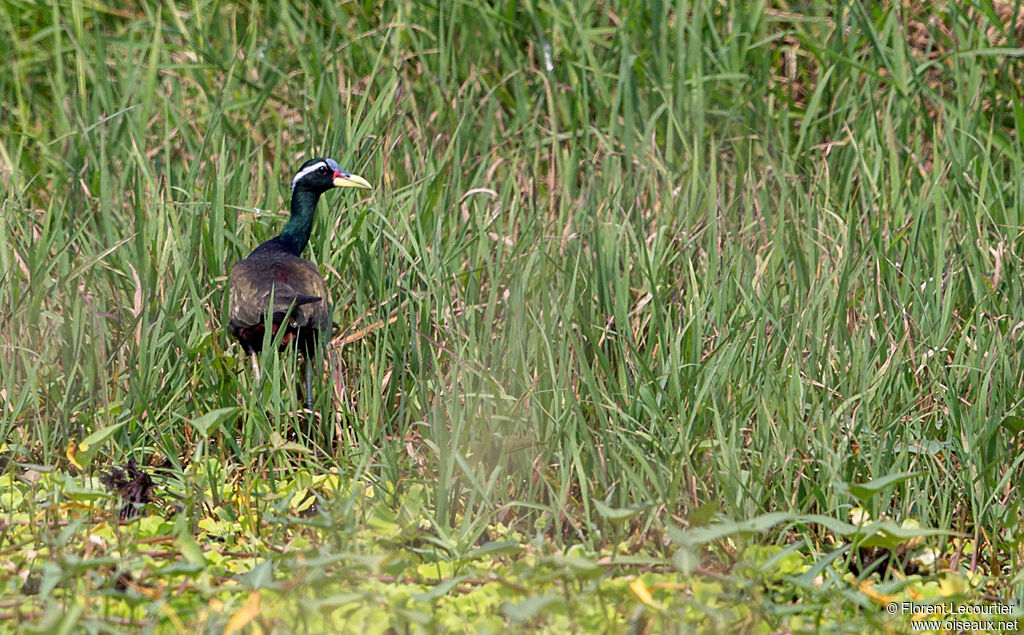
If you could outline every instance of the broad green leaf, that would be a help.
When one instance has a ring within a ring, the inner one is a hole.
[[[539,616],[548,606],[561,602],[560,598],[550,595],[542,595],[538,596],[533,596],[517,603],[506,602],[501,605],[501,612],[514,622],[522,622],[533,619]]]
[[[240,412],[240,408],[236,407],[225,407],[213,410],[191,421],[191,425],[204,437],[209,437],[215,428],[231,417],[236,415]]]
[[[265,559],[256,564],[251,570],[241,575],[237,576],[237,580],[245,587],[254,590],[273,587],[274,582],[273,573],[274,565],[271,560]]]
[[[69,446],[68,453],[68,458],[78,467],[83,470],[87,469],[95,455],[102,446],[102,444],[112,436],[128,422],[123,420],[122,422],[103,428],[94,432],[78,443],[73,448]]]
[[[718,501],[710,501],[699,506],[691,511],[686,517],[690,527],[696,527],[709,525],[720,513],[720,505]]]
[[[513,541],[492,541],[480,546],[464,555],[461,560],[465,562],[481,558],[492,555],[509,555],[518,553],[522,550],[522,546]]]
[[[421,593],[415,593],[410,596],[415,600],[425,602],[432,602],[448,594],[454,588],[469,576],[464,575],[452,579],[446,580],[432,587],[428,591]]]
[[[689,547],[685,546],[681,546],[676,551],[673,557],[672,564],[678,571],[684,575],[690,575],[700,564],[700,559],[699,554]]]
[[[201,548],[193,536],[187,525],[185,514],[179,514],[175,520],[175,525],[176,543],[186,563],[200,569],[204,568],[208,564],[203,555]]]
[[[653,506],[653,503],[643,503],[625,508],[613,508],[604,503],[599,500],[594,500],[593,502],[596,509],[601,516],[610,521],[616,523],[620,523]]]
[[[853,483],[846,484],[851,494],[863,503],[867,503],[870,498],[884,489],[896,484],[925,474],[925,472],[917,471],[919,472],[906,472],[890,475],[872,480],[866,483],[857,484]]]

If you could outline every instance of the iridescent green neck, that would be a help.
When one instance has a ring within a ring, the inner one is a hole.
[[[320,193],[301,189],[293,191],[291,202],[291,215],[286,225],[277,240],[281,244],[290,252],[297,256],[301,254],[309,241],[316,208]]]

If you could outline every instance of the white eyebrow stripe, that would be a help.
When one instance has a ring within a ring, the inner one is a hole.
[[[305,176],[313,172],[321,167],[329,167],[326,161],[319,161],[299,171],[295,176],[291,184],[291,188],[293,191],[297,183],[297,182]]]

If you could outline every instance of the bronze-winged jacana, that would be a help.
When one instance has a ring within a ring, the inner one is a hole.
[[[298,346],[306,361],[306,405],[312,409],[312,375],[311,364],[317,341],[331,329],[331,315],[325,284],[316,266],[300,256],[308,243],[319,197],[324,192],[337,187],[373,188],[363,177],[343,171],[332,158],[319,158],[307,161],[300,168],[292,180],[291,216],[280,235],[259,245],[250,255],[232,266],[228,286],[228,333],[239,341],[244,351],[253,357],[254,373],[258,381],[259,371],[256,355],[262,349],[266,325],[270,325],[274,336],[283,326],[282,349],[290,345]]]

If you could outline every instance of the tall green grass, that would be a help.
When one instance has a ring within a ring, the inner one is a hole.
[[[835,7],[736,2],[400,3],[255,4],[206,2],[113,9],[77,1],[42,4],[5,0],[0,13],[0,48],[8,52],[0,84],[0,176],[5,184],[0,246],[1,430],[9,456],[26,463],[63,463],[69,442],[118,423],[97,464],[164,455],[184,492],[224,461],[244,486],[289,470],[339,468],[373,481],[426,488],[432,535],[450,551],[469,550],[495,521],[566,541],[599,545],[679,522],[708,502],[737,520],[777,509],[844,517],[855,504],[847,485],[903,472],[922,472],[883,491],[869,511],[964,533],[987,543],[991,560],[1019,571],[1021,332],[1021,121],[1015,36],[1000,25],[1000,3],[911,9],[848,1]],[[302,413],[295,358],[265,354],[260,386],[222,328],[227,268],[285,222],[290,176],[302,159],[327,154],[377,186],[370,195],[325,195],[307,254],[325,274],[344,345],[332,345],[318,381],[315,413]],[[598,506],[652,505],[629,524],[612,523]],[[207,442],[190,422],[225,407]],[[309,453],[280,449],[292,437]]]

